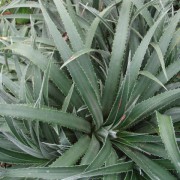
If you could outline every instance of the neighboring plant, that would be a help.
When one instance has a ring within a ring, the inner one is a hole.
[[[19,179],[23,178],[46,179],[64,179],[69,180],[94,178],[107,180],[120,179],[144,179],[171,180],[180,178],[179,126],[180,122],[180,84],[179,80],[180,64],[180,31],[179,27],[180,15],[180,10],[173,10],[173,1],[163,0],[145,1],[141,0],[91,1],[51,0],[53,1],[39,0],[39,3],[33,2],[22,3],[13,1],[6,7],[0,8],[2,12],[8,8],[31,7],[34,11],[34,15],[22,16],[30,19],[30,25],[20,25],[15,23],[16,15],[1,15],[0,28],[0,62],[1,66],[0,81],[0,162],[7,163],[12,167],[0,170],[0,178],[5,179]]]
[[[16,24],[23,25],[21,24],[26,24],[30,23],[30,18],[33,13],[33,7],[36,7],[34,2],[33,1],[29,2],[25,0],[14,1],[10,0],[2,1],[0,5],[0,10],[3,16],[4,15],[12,15],[7,17],[14,19],[15,17],[16,21],[15,19]],[[20,3],[22,4],[19,4]]]

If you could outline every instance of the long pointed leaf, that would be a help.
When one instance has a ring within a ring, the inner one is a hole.
[[[157,55],[158,55],[161,66],[166,79],[168,82],[168,78],[165,66],[164,58],[160,48],[158,44],[152,43],[151,44],[154,48],[156,51]]]
[[[100,148],[100,144],[99,142],[94,135],[93,135],[91,139],[91,142],[90,143],[87,151],[82,159],[81,164],[84,165],[91,163],[93,160],[92,156],[93,157],[95,157],[98,153]]]
[[[109,140],[110,139],[106,139],[106,141],[105,141],[103,146],[97,155],[92,162],[87,168],[86,171],[88,171],[93,170],[102,166],[105,162],[107,158],[110,154],[111,152],[112,146]]]
[[[70,89],[68,94],[65,99],[62,107],[62,111],[65,112],[67,111],[71,98],[74,90],[74,85],[73,83]]]
[[[168,155],[170,159],[174,165],[178,173],[180,173],[180,151],[178,145],[176,141],[174,129],[173,125],[172,120],[169,116],[163,115],[159,114],[161,113],[156,112],[156,115],[159,127],[161,137],[167,151]]]
[[[143,75],[149,78],[150,79],[151,79],[157,83],[161,86],[166,90],[168,89],[163,85],[163,83],[162,82],[158,80],[159,79],[154,76],[154,75],[147,71],[140,71],[139,74]]]
[[[70,42],[72,45],[72,47],[75,52],[82,50],[84,46],[83,42],[69,14],[63,4],[63,1],[61,0],[53,0],[57,8],[59,14],[62,20],[68,35]],[[100,102],[99,92],[98,88],[97,81],[93,68],[91,61],[88,55],[87,56],[86,54],[80,57],[79,58],[79,62],[82,68],[85,72],[87,77],[92,85],[93,89],[94,90],[99,101]]]
[[[89,47],[90,49],[93,41],[93,39],[97,30],[98,26],[101,21],[101,18],[99,17],[104,17],[105,15],[109,13],[109,12],[112,8],[114,5],[114,4],[111,5],[107,7],[108,8],[103,9],[103,11],[99,13],[99,14],[93,21],[89,29],[88,30],[86,37],[86,42],[85,47],[89,49]]]
[[[169,45],[173,36],[173,34],[175,31],[175,30],[180,18],[180,11],[179,11],[172,17],[170,22],[168,26],[165,30],[161,38],[160,39],[158,44],[160,48],[163,55],[164,57]],[[147,91],[151,89],[150,87],[149,89],[149,84],[151,84],[151,80],[147,80],[147,78],[144,78],[144,77],[140,79],[132,95],[131,99],[130,103],[131,102],[135,99],[136,99],[138,95],[143,93],[143,95],[142,99],[146,99],[148,94]],[[154,51],[149,59],[147,64],[144,70],[145,70],[153,74],[156,74],[159,68],[160,62],[155,59],[158,59],[158,55],[157,55],[156,51]],[[167,74],[170,79],[170,76],[168,72],[167,73]],[[175,66],[178,67],[178,66],[179,65]],[[164,72],[163,75],[164,77]],[[162,78],[161,81],[162,83]],[[160,79],[159,77],[158,79]]]
[[[0,177],[9,177],[14,178],[18,177],[29,178],[27,177],[32,178],[49,179],[49,180],[60,179],[66,178],[74,175],[79,174],[84,171],[84,169],[88,166],[77,166],[73,167],[64,167],[56,168],[58,167],[52,168],[47,167],[43,168],[22,168],[16,169],[0,170]]]
[[[75,164],[79,159],[79,158],[83,156],[86,151],[90,142],[90,138],[87,136],[83,136],[83,137],[79,139],[77,143],[76,143],[68,150],[54,162],[53,163],[50,167],[58,167],[71,166]]]
[[[124,0],[122,4],[122,5],[119,18],[113,43],[112,53],[110,62],[108,72],[107,78],[105,84],[102,102],[102,105],[104,114],[107,114],[110,110],[112,106],[114,98],[115,98],[117,91],[117,89],[119,82],[120,75],[124,52],[126,48],[126,43],[129,30],[130,8],[131,10],[131,0]]]
[[[144,118],[151,114],[156,110],[161,109],[164,107],[168,106],[171,103],[179,98],[180,98],[180,89],[174,89],[176,90],[171,90],[158,95],[151,98],[140,103],[135,106],[128,117],[121,123],[122,127],[132,126],[132,125],[137,123],[138,122],[143,120],[143,118]]]
[[[117,163],[118,157],[115,151],[114,150],[113,148],[111,152],[111,153],[107,160],[105,164],[105,166],[108,166],[113,165]],[[117,180],[118,178],[117,174],[113,175],[109,175],[103,177],[105,178],[102,180],[109,180],[109,179],[113,180]]]
[[[126,162],[124,163],[119,163],[114,165],[101,168],[92,171],[84,172],[83,174],[83,172],[87,166],[83,165],[84,166],[65,167],[55,168],[51,168],[47,167],[43,168],[26,168],[14,169],[0,170],[0,177],[12,177],[10,178],[23,177],[35,178],[50,179],[50,180],[57,179],[70,180],[74,180],[85,177],[92,177],[111,174],[116,174],[124,172],[127,172],[132,170],[133,164],[132,162]]]
[[[172,78],[180,71],[180,56],[176,61],[172,63],[167,67],[166,66],[166,71],[170,80]],[[143,96],[145,99],[150,97],[156,92],[160,89],[160,87],[157,83],[155,84],[153,83],[151,87],[152,88],[147,89],[146,93],[143,94]],[[162,70],[156,77],[164,84],[166,84],[168,82],[166,78],[164,77],[164,73]]]
[[[3,162],[17,164],[33,164],[47,162],[47,160],[43,159],[41,159],[31,156],[27,154],[17,152],[8,150],[6,149],[0,148],[0,161]]]
[[[90,123],[77,116],[61,112],[61,111],[54,110],[46,108],[35,108],[29,105],[22,105],[4,104],[0,104],[0,115],[5,116],[18,118],[31,121],[36,120],[48,123],[52,123],[56,124],[70,128],[85,132],[90,132]]]
[[[103,122],[103,118],[101,108],[97,99],[97,92],[96,94],[89,79],[85,72],[86,68],[84,69],[82,69],[82,68],[79,61],[75,61],[73,62],[67,66],[74,81],[82,97],[86,104],[87,104],[88,108],[92,114],[93,118],[95,124],[97,129],[101,126]],[[63,57],[64,62],[72,56],[73,54],[72,50],[69,47],[62,37],[56,26],[49,16],[46,10],[42,4],[43,3],[40,3],[41,9],[45,18],[45,20],[48,26],[50,33],[52,36],[56,46],[61,55],[62,59]]]
[[[36,65],[43,71],[47,71],[46,70],[48,66],[48,62],[49,62],[47,58],[37,50],[33,49],[30,45],[28,45],[21,43],[16,43],[11,46],[7,47],[9,49],[27,58]],[[69,90],[71,86],[71,82],[62,71],[59,70],[58,66],[52,63],[51,66],[50,74],[50,78],[65,95],[67,95]],[[76,97],[79,96],[76,91],[76,96],[75,100],[72,99],[73,103],[78,105],[80,104],[79,101],[80,97]]]
[[[131,62],[129,70],[130,76],[130,85],[129,85],[131,90],[130,94],[131,94],[136,83],[136,80],[138,76],[140,68],[148,47],[150,43],[150,41],[154,34],[156,29],[163,18],[166,14],[167,12],[163,14],[154,24],[147,33],[143,39],[141,43],[137,49],[132,59],[132,64]]]
[[[157,164],[141,153],[137,152],[139,151],[134,151],[127,147],[120,144],[116,144],[117,147],[119,148],[128,156],[146,173],[151,179],[155,180],[166,179],[171,180],[175,180],[176,178],[172,176],[169,172]]]
[[[78,175],[73,176],[71,177],[63,179],[65,180],[72,180],[79,179],[85,177],[92,177],[108,175],[120,174],[120,173],[132,171],[132,167],[133,163],[131,162],[122,162],[124,163],[113,164],[115,165],[108,166],[101,168],[90,171],[84,172]]]

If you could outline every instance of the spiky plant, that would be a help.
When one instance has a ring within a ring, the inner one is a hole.
[[[179,28],[180,12],[173,9],[173,1],[165,0],[143,1],[145,0],[87,1],[55,0],[51,1],[39,0],[39,3],[33,2],[21,3],[21,1],[13,1],[7,6],[0,7],[1,13],[8,8],[32,7],[34,14],[18,14],[0,16],[1,50],[0,61],[1,65],[0,82],[0,113],[1,117],[0,136],[0,162],[11,164],[13,166],[6,169],[0,168],[0,178],[5,179],[27,178],[42,179],[64,179],[69,180],[94,178],[107,180],[120,179],[144,179],[171,180],[179,178],[180,168],[179,134],[180,116],[180,85],[179,81],[180,61],[180,32]],[[30,18],[30,24],[26,25],[16,24],[15,18]]]

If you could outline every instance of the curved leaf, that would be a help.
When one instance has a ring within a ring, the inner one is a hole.
[[[90,48],[93,41],[93,39],[94,37],[99,24],[101,22],[101,18],[102,18],[109,13],[109,11],[113,8],[115,4],[113,4],[111,5],[106,8],[101,12],[98,14],[98,15],[93,21],[89,29],[88,30],[86,37],[86,42],[85,46],[86,48]]]
[[[149,78],[150,79],[151,79],[157,83],[161,86],[166,90],[168,89],[164,86],[162,82],[157,79],[154,75],[147,71],[140,71],[139,74],[143,75]]]
[[[22,43],[16,43],[6,48],[9,49],[10,49],[16,53],[27,58],[36,65],[43,71],[46,71],[49,62],[47,58],[38,50],[33,49],[33,47],[29,45]],[[62,92],[66,95],[67,95],[71,86],[71,82],[63,72],[59,70],[58,66],[53,63],[52,62],[51,67],[49,77]],[[77,97],[72,99],[72,100],[74,104],[79,105],[80,103],[79,99],[80,100],[79,96],[76,91],[75,97]]]
[[[174,101],[180,98],[180,89],[174,89],[176,90],[171,90],[160,94],[142,102],[136,105],[133,109],[129,115],[120,125],[120,126],[124,128],[125,127],[129,127],[138,122],[143,120],[143,118],[144,118],[153,113],[154,113],[155,110],[161,109],[167,106]]]
[[[167,151],[169,157],[176,169],[179,174],[180,172],[180,151],[178,145],[176,141],[174,129],[171,117],[164,115],[159,114],[161,113],[156,112],[156,115],[159,127],[161,137]]]
[[[163,34],[160,39],[158,44],[164,57],[168,49],[168,47],[170,43],[174,33],[177,25],[179,21],[180,17],[180,11],[179,11],[171,18],[169,23]],[[134,99],[136,99],[139,94],[141,95],[142,93],[142,99],[146,99],[152,96],[148,93],[147,92],[152,89],[150,87],[149,89],[149,84],[153,83],[152,82],[146,78],[142,77],[144,78],[140,78],[138,82],[134,91],[133,91],[130,103],[134,101]],[[155,50],[150,57],[146,66],[144,69],[145,70],[153,74],[156,74],[158,70],[160,65],[160,61],[157,61],[158,57],[158,56]],[[158,77],[159,81],[160,80],[164,85],[166,81],[164,81],[160,78]],[[166,69],[167,74],[170,79],[170,76]],[[179,69],[179,67],[178,65],[174,66]],[[164,80],[164,72],[163,75],[162,73]],[[171,69],[172,73],[174,70],[172,71]],[[179,62],[178,60],[177,62]]]
[[[3,162],[17,164],[39,164],[47,162],[49,160],[37,158],[29,155],[30,154],[26,154],[22,153],[9,150],[1,148],[0,149],[0,161]]]
[[[138,76],[141,65],[149,45],[152,38],[159,24],[163,18],[167,13],[168,12],[164,13],[163,14],[151,27],[141,42],[134,55],[132,58],[132,62],[131,62],[129,70],[130,78],[130,84],[129,82],[130,90],[131,90],[130,94],[130,96],[132,92],[136,83],[136,80]]]
[[[106,53],[109,55],[106,51],[101,50],[91,49],[86,48],[84,49],[83,49],[79,51],[78,51],[71,56],[60,68],[61,69],[66,66],[73,61],[79,57],[83,55],[91,52]]]
[[[180,56],[176,61],[172,63],[167,67],[166,66],[166,71],[170,80],[172,78],[180,71]],[[157,83],[155,84],[154,82],[151,87],[152,88],[147,89],[146,93],[143,94],[144,99],[145,98],[149,98],[150,97],[161,88],[160,87]],[[166,84],[168,82],[166,78],[164,77],[164,73],[162,70],[156,77],[164,84]]]
[[[152,43],[151,44],[154,48],[156,51],[157,55],[158,55],[161,66],[166,79],[168,82],[168,78],[165,66],[164,58],[161,50],[158,44]]]

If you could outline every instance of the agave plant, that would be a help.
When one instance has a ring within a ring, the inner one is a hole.
[[[93,1],[73,0],[55,0],[51,1],[39,0],[38,2],[28,1],[13,1],[8,5],[1,7],[0,11],[3,12],[8,9],[24,7],[32,9],[33,14],[17,14],[0,16],[1,51],[0,58],[1,69],[0,78],[0,113],[1,117],[0,132],[0,162],[7,163],[13,166],[6,169],[0,168],[0,178],[5,179],[21,179],[25,178],[38,179],[63,179],[67,180],[84,179],[144,179],[171,180],[179,178],[180,168],[179,133],[180,109],[179,105],[180,91],[179,75],[180,69],[180,32],[179,28],[180,10],[173,9],[173,1],[167,0],[155,0],[151,1],[139,0]],[[23,18],[30,19],[30,24],[16,24],[16,18]]]

